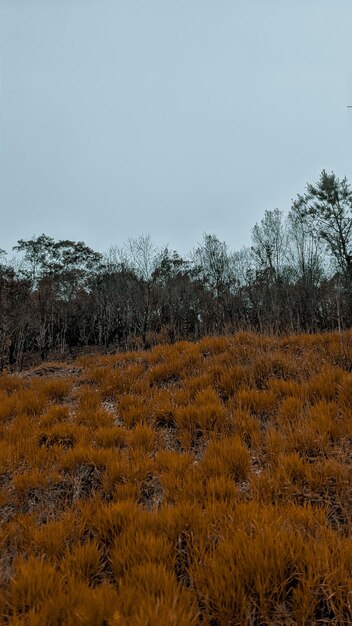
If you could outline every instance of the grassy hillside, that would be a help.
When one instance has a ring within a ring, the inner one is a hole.
[[[247,334],[158,347],[149,352],[83,357],[73,364],[50,363],[20,375],[3,374],[0,378],[0,608],[1,623],[34,626],[87,624],[93,626],[228,626],[232,625],[352,623],[352,554],[351,521],[352,405],[352,333],[275,338]]]

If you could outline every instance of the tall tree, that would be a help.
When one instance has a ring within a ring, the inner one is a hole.
[[[151,239],[150,235],[142,235],[137,238],[131,238],[125,243],[123,248],[120,252],[120,260],[124,268],[133,278],[138,289],[131,292],[133,299],[131,305],[134,313],[136,325],[136,329],[142,340],[145,347],[149,346],[147,338],[150,329],[153,310],[153,302],[155,301],[156,293],[155,271],[159,263],[161,252]]]
[[[346,178],[340,179],[333,173],[329,174],[323,169],[317,184],[307,184],[307,192],[302,195],[298,195],[292,206],[292,210],[313,234],[323,241],[336,263],[337,267],[348,281],[352,284],[352,190]]]
[[[256,270],[255,277],[255,291],[251,290],[252,296],[252,307],[256,314],[256,323],[261,331],[268,326],[277,331],[286,323],[287,303],[287,258],[286,254],[287,248],[287,232],[283,214],[279,209],[265,211],[264,218],[254,226],[251,233],[252,245],[251,249]]]
[[[255,262],[259,271],[271,274],[274,280],[278,277],[286,261],[285,255],[287,244],[287,235],[283,216],[283,212],[278,209],[266,210],[263,219],[253,227],[251,234],[252,242],[252,251]]]
[[[194,251],[192,257],[193,266],[195,274],[202,283],[205,289],[213,298],[213,303],[207,297],[208,303],[208,307],[212,308],[212,304],[214,304],[214,310],[209,311],[212,323],[209,328],[212,332],[223,332],[225,328],[226,318],[231,311],[230,300],[231,289],[235,280],[231,258],[226,242],[219,240],[216,235],[212,234],[204,233],[202,242]]]

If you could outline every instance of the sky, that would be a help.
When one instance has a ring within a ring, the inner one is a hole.
[[[322,168],[352,180],[352,109],[346,109],[352,102],[352,0],[103,0],[0,0],[0,248],[10,251],[19,238],[28,239],[43,232],[57,239],[83,240],[96,250],[105,251],[112,245],[120,246],[127,238],[149,233],[157,245],[166,245],[184,254],[201,241],[203,232],[215,234],[234,250],[250,243],[250,230],[264,215],[265,210],[277,208],[287,211],[295,195],[304,192],[307,183],[316,183]]]

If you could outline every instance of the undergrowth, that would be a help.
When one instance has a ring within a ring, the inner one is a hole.
[[[30,626],[88,625],[95,626],[222,626],[280,624],[352,624],[352,505],[351,482],[352,446],[352,332],[340,334],[270,338],[247,333],[157,347],[150,351],[79,358],[74,377],[64,363],[55,369],[61,376],[42,376],[35,370],[19,375],[4,373],[0,376],[0,624]]]

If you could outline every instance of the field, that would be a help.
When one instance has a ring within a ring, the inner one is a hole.
[[[352,332],[272,338],[245,333],[157,347],[150,351],[98,356],[84,356],[72,363],[47,363],[20,374],[3,373],[0,377],[0,624],[39,626],[79,625],[102,626],[213,626],[283,624],[352,624],[352,501],[351,478],[352,456]]]

